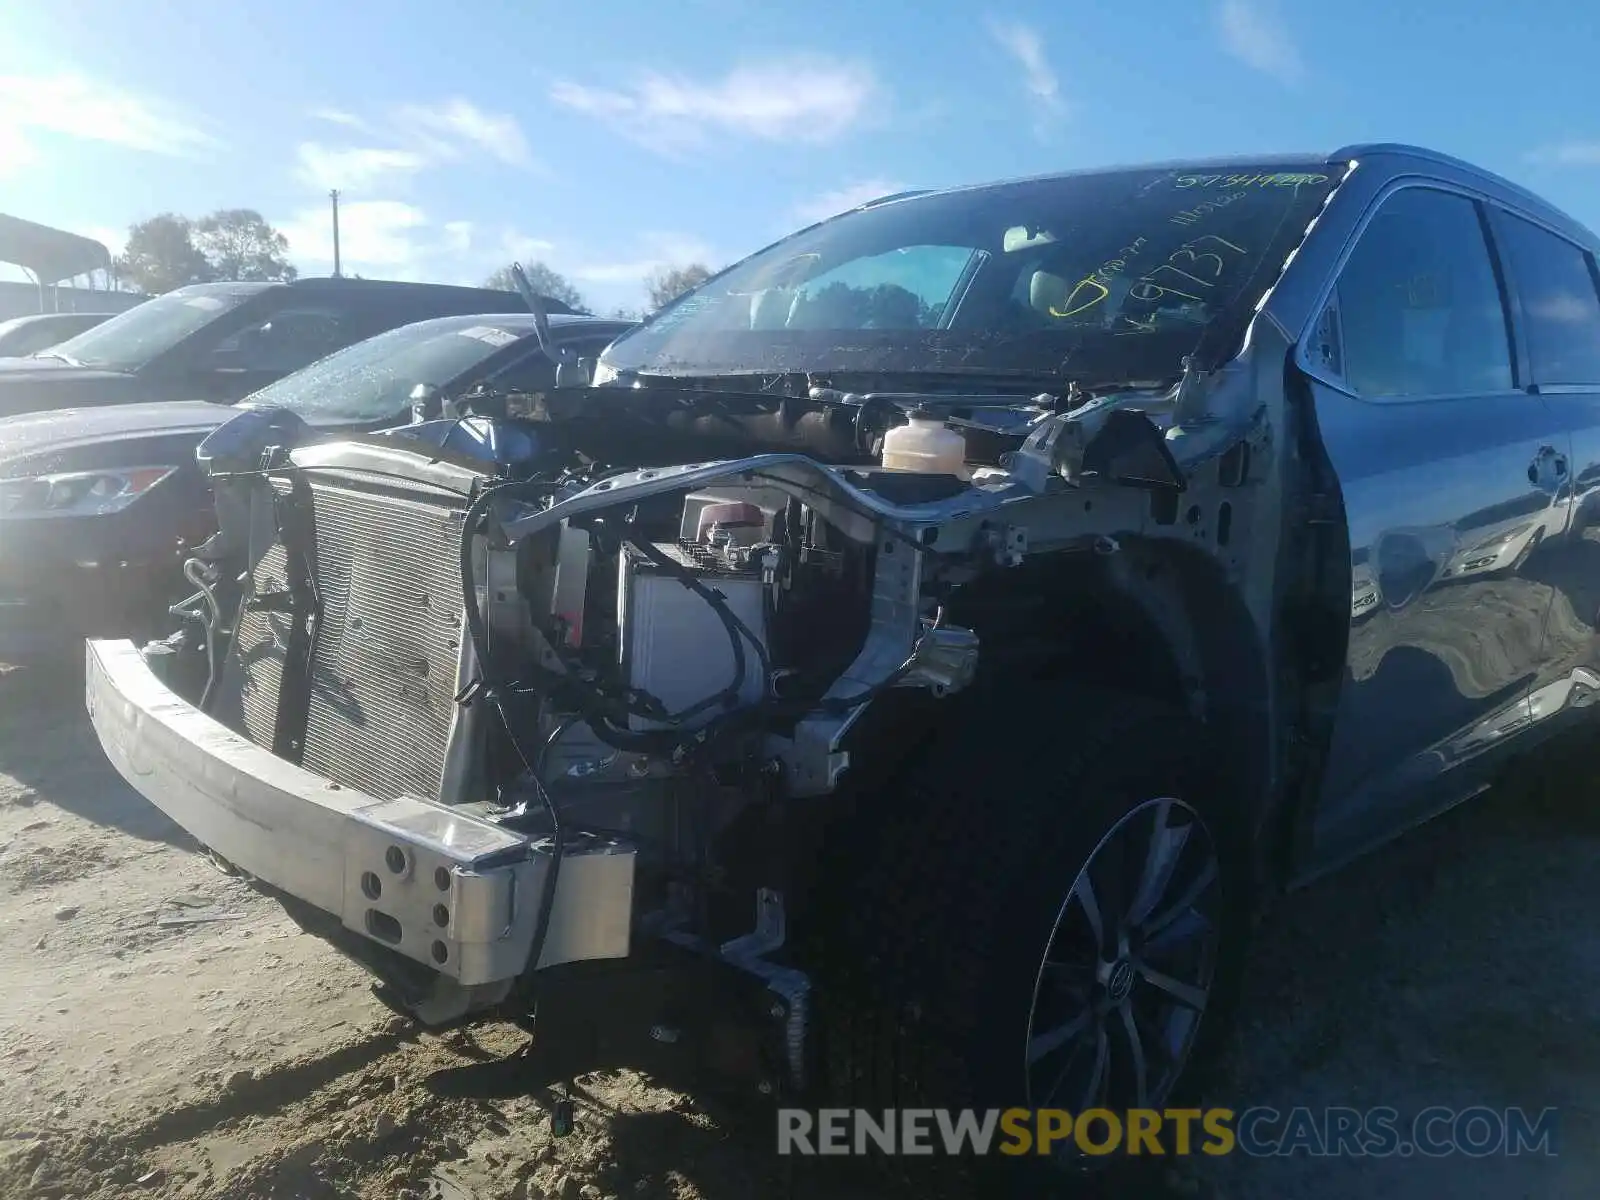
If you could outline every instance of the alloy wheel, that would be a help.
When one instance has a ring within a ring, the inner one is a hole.
[[[1028,1024],[1025,1057],[1026,1092],[1030,1108],[1064,1108],[1075,1114],[1091,1109],[1161,1108],[1185,1066],[1206,1009],[1216,972],[1223,903],[1217,847],[1202,817],[1181,799],[1151,799],[1132,809],[1101,839],[1076,876],[1052,927],[1036,980]]]

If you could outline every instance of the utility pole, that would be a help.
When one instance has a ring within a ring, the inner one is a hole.
[[[341,277],[341,265],[339,219],[339,192],[336,188],[329,192],[331,204],[333,249],[333,274],[335,278]]]

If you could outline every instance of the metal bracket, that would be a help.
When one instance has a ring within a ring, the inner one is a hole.
[[[737,960],[768,954],[782,947],[786,939],[786,912],[781,894],[773,889],[757,889],[755,928],[753,932],[731,940],[722,945],[719,952],[726,958]]]
[[[786,912],[781,892],[771,889],[757,889],[755,927],[753,932],[726,942],[720,949],[721,956],[733,966],[761,978],[778,998],[771,1011],[773,1017],[784,1022],[785,1047],[791,1079],[797,1090],[806,1086],[805,1043],[808,1025],[811,980],[804,971],[768,962],[765,957],[784,946],[787,934]]]
[[[1013,567],[1020,565],[1027,553],[1028,545],[1028,534],[1024,527],[1007,525],[999,528],[991,527],[985,530],[985,541],[992,551],[997,564],[1003,567]]]
[[[935,626],[924,617],[924,630],[914,655],[914,664],[899,685],[928,688],[936,697],[945,697],[970,685],[976,675],[979,658],[979,641],[977,635],[968,629],[955,626]]]

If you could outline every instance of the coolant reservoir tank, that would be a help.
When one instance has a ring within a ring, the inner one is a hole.
[[[924,410],[914,410],[909,415],[908,424],[891,429],[884,435],[881,456],[881,466],[886,469],[935,474],[952,474],[966,479],[965,452],[966,448],[964,436],[947,426],[942,418]]]

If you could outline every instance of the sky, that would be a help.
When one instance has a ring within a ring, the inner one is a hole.
[[[1392,0],[1146,0],[1139,4],[877,0],[867,5],[783,0],[564,0],[300,0],[140,3],[111,0],[0,0],[0,212],[88,234],[120,251],[129,224],[166,210],[197,217],[221,207],[254,207],[285,233],[302,274],[327,274],[332,266],[328,189],[340,189],[343,270],[375,277],[478,283],[509,260],[544,261],[573,281],[596,311],[640,305],[651,270],[696,261],[723,266],[812,221],[884,193],[1136,161],[1333,149],[1359,141],[1404,141],[1459,155],[1532,188],[1592,228],[1600,228],[1600,11],[1579,0],[1394,4]]]

